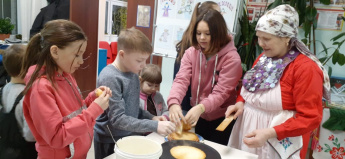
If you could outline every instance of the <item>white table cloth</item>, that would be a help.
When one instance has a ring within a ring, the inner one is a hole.
[[[322,124],[326,122],[329,119],[330,115],[330,111],[328,108],[324,108],[323,111],[323,118],[320,126],[319,141],[319,142],[316,147],[316,150],[313,150],[313,155],[314,159],[340,159],[345,158],[345,153],[344,149],[345,145],[345,132],[337,130],[338,131],[331,131],[322,127]]]

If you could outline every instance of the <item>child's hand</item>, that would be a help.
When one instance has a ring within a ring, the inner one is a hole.
[[[107,95],[108,94],[109,94],[111,98],[112,94],[112,92],[109,87],[103,86],[101,86],[96,89],[94,90],[96,91],[94,91],[97,97],[99,97],[102,93],[103,92],[105,91]]]
[[[155,116],[151,119],[153,120],[160,121],[167,121],[167,119],[163,116]]]
[[[174,132],[176,127],[175,124],[169,121],[160,121],[158,122],[157,133],[158,133],[164,136],[165,136],[173,132],[173,130]]]
[[[234,105],[232,105],[228,106],[227,111],[225,113],[225,117],[227,117],[231,114],[235,113],[234,118],[234,119],[238,119],[236,118],[243,113],[244,107],[244,103],[242,102],[238,102]]]
[[[98,104],[103,110],[107,109],[109,106],[109,102],[110,94],[106,93],[108,91],[103,91],[101,95],[97,98],[96,98],[94,102]],[[107,89],[109,89],[108,87]]]
[[[169,117],[170,121],[171,121],[177,125],[181,124],[180,122],[180,118],[183,122],[187,123],[182,113],[182,111],[181,106],[177,104],[174,104],[170,106],[169,111]]]

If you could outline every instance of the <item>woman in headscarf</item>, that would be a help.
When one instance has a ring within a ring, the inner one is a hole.
[[[256,27],[259,45],[263,48],[263,52],[254,63],[253,68],[246,73],[243,79],[243,87],[235,105],[229,106],[226,113],[226,117],[235,112],[234,118],[238,118],[231,134],[228,145],[232,147],[252,153],[257,154],[259,159],[294,158],[305,158],[311,132],[320,125],[322,117],[322,97],[329,99],[329,78],[321,64],[318,60],[307,48],[303,43],[296,38],[298,31],[299,18],[298,14],[294,8],[288,5],[280,5],[264,14],[259,20]]]

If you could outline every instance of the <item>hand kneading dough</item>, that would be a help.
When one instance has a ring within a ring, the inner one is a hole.
[[[204,159],[206,158],[206,154],[201,150],[195,147],[189,146],[174,146],[170,151],[171,154],[174,158],[179,159]]]

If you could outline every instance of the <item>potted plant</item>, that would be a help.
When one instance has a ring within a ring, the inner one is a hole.
[[[11,22],[10,18],[3,18],[5,19],[0,19],[0,40],[5,40],[3,39],[9,38],[11,33],[14,28],[14,26]]]
[[[242,15],[239,19],[238,25],[239,23],[240,28],[239,32],[236,34],[235,39],[235,43],[236,47],[241,59],[242,64],[241,62],[243,72],[243,76],[247,70],[251,69],[252,65],[257,57],[262,51],[262,48],[258,45],[255,28],[258,20],[259,19],[254,17],[253,21],[249,20],[247,11],[248,11],[245,1],[243,7],[242,11],[243,11]],[[260,16],[261,15],[266,11],[265,10],[261,11],[260,12]]]

